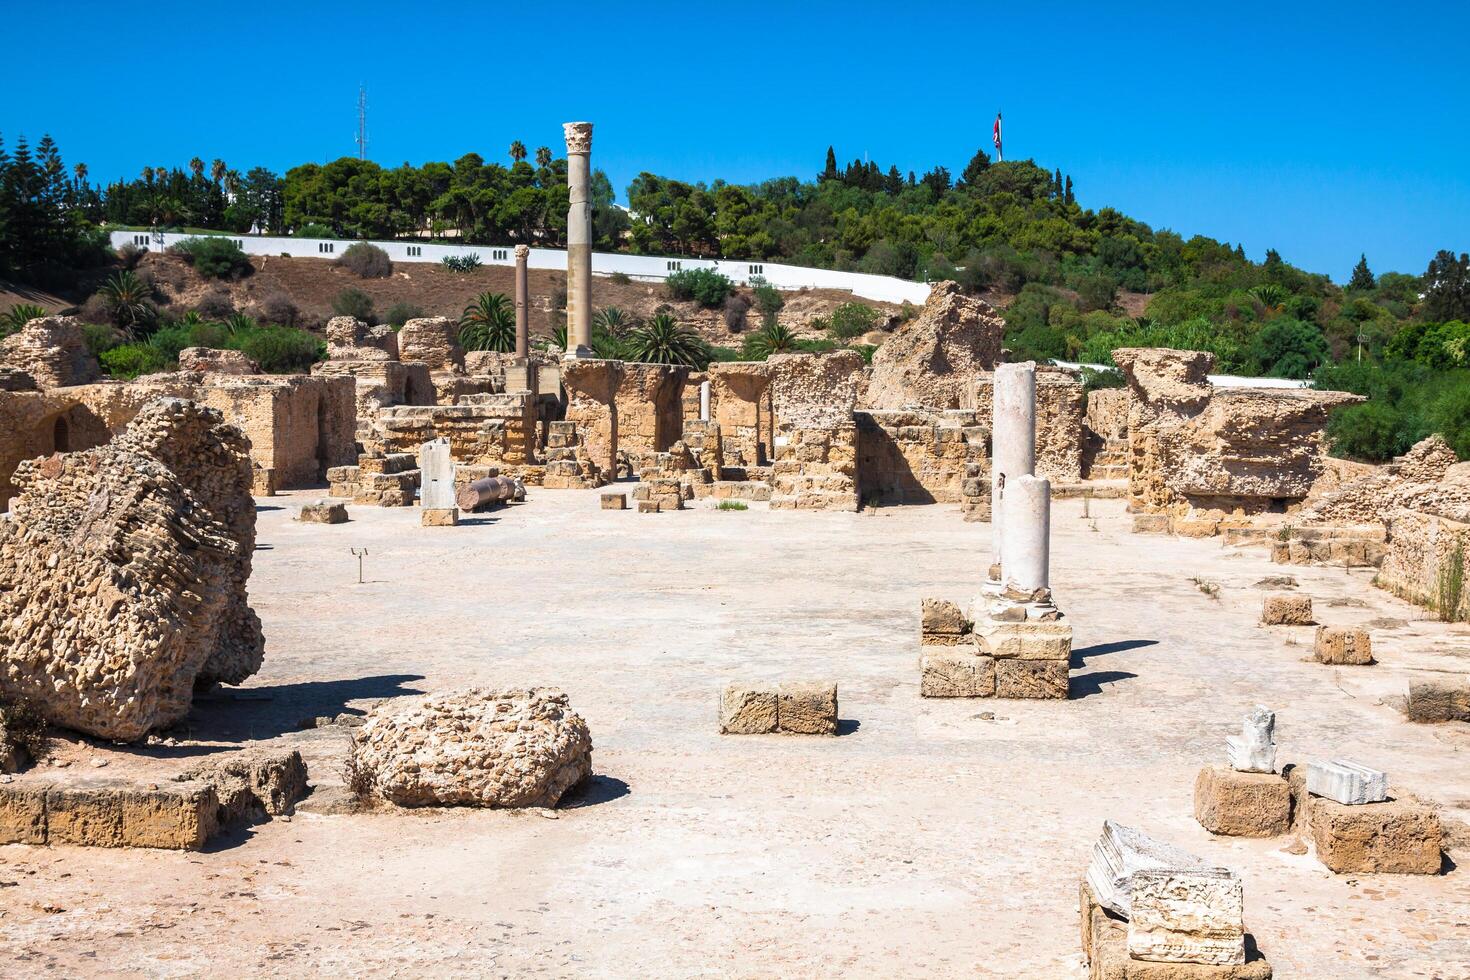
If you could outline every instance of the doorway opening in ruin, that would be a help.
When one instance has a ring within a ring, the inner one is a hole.
[[[59,416],[55,421],[53,428],[53,448],[55,452],[71,452],[70,428],[65,417]]]

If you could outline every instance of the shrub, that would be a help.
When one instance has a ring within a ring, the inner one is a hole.
[[[878,348],[878,345],[862,344],[852,345],[852,349],[858,352],[866,364],[871,366],[874,354]]]
[[[398,302],[389,308],[384,317],[384,322],[396,329],[400,328],[409,319],[424,317],[423,309],[413,304],[405,302]]]
[[[92,323],[84,323],[82,329],[84,340],[89,351],[95,356],[119,346],[123,340],[116,330],[110,326]]]
[[[35,762],[45,757],[48,745],[48,727],[43,712],[30,700],[21,698],[0,704],[0,731],[8,744],[23,750]]]
[[[773,354],[797,350],[797,337],[790,328],[778,323],[770,323],[747,337],[742,353],[745,360],[764,360]]]
[[[136,338],[147,332],[156,323],[157,311],[152,301],[152,287],[132,271],[123,270],[107,280],[98,293],[112,323],[121,329],[130,337]]]
[[[630,284],[632,280],[626,273],[620,272],[612,272],[609,277],[611,282],[618,285],[626,285]]]
[[[297,326],[300,315],[299,309],[290,296],[282,290],[273,290],[265,295],[258,303],[258,316],[266,322],[290,326]]]
[[[729,278],[711,269],[696,268],[675,272],[667,277],[666,284],[669,293],[673,298],[681,300],[692,300],[707,308],[719,307],[733,290],[733,284]]]
[[[748,510],[748,506],[743,502],[738,500],[728,499],[720,501],[717,505],[715,509],[721,511],[744,511]]]
[[[752,277],[751,282],[754,305],[761,315],[764,322],[769,322],[784,305],[784,300],[779,291],[767,283],[763,277]]]
[[[148,343],[131,342],[117,346],[100,354],[99,360],[102,366],[111,377],[124,380],[130,380],[143,375],[155,373],[166,370],[170,367],[170,361],[163,353]]]
[[[127,243],[117,249],[117,256],[126,269],[135,269],[140,262],[142,257],[148,253],[148,248],[131,243]]]
[[[690,366],[702,370],[708,366],[711,356],[705,342],[693,329],[679,323],[668,313],[658,313],[631,333],[626,344],[625,355],[627,359],[639,362]]]
[[[332,309],[337,315],[351,316],[371,325],[377,322],[371,297],[356,288],[348,288],[339,293],[332,301]]]
[[[182,349],[190,347],[204,347],[220,349],[230,346],[230,333],[219,323],[170,323],[158,330],[149,338],[148,343],[167,363],[176,363]]]
[[[185,239],[169,247],[168,251],[181,255],[202,277],[215,279],[240,278],[250,273],[252,268],[246,255],[232,240],[221,236],[202,236]]]
[[[230,346],[241,351],[257,363],[263,372],[276,374],[295,373],[306,373],[313,364],[325,357],[325,345],[317,336],[295,328],[276,326],[255,326],[237,332],[230,342]]]
[[[727,328],[732,332],[740,332],[745,328],[746,324],[747,313],[751,305],[750,300],[738,294],[733,294],[724,301],[723,317]]]
[[[601,330],[614,337],[623,337],[638,325],[634,317],[617,306],[609,306],[594,312],[592,324],[594,331]]]
[[[48,312],[43,308],[33,304],[17,304],[10,307],[4,314],[0,314],[0,336],[4,336],[22,329],[30,320],[45,317]]]
[[[1105,368],[1100,370],[1095,368],[1083,367],[1081,371],[1082,380],[1084,385],[1084,394],[1093,390],[1121,388],[1127,384],[1124,374],[1116,368]]]
[[[1409,448],[1411,441],[1405,431],[1405,420],[1395,408],[1378,402],[1369,402],[1345,407],[1337,411],[1329,421],[1327,432],[1334,455],[1372,462],[1382,462],[1401,454]]]
[[[214,287],[201,296],[193,308],[203,317],[213,319],[224,319],[236,312],[232,299],[228,291],[220,287]]]
[[[515,348],[515,320],[512,304],[505,294],[490,292],[480,294],[462,313],[460,320],[460,343],[466,350],[483,351],[513,352]]]
[[[334,264],[347,269],[362,278],[384,278],[392,275],[392,262],[384,249],[367,242],[356,242],[349,247],[336,259]]]
[[[445,256],[441,261],[443,265],[451,271],[463,273],[472,271],[483,264],[477,252],[462,256]]]
[[[879,312],[863,303],[850,302],[841,305],[834,310],[828,319],[828,330],[834,338],[846,340],[857,337],[876,328],[879,318]]]
[[[1456,538],[1453,546],[1450,551],[1442,560],[1437,575],[1437,596],[1436,611],[1440,620],[1453,623],[1461,618],[1464,590],[1465,557],[1464,542],[1462,538]]]
[[[293,237],[302,238],[311,238],[320,239],[337,237],[333,228],[318,222],[307,222],[293,233]]]

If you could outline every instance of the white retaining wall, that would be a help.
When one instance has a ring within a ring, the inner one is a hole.
[[[747,284],[752,277],[763,277],[770,285],[783,290],[814,288],[845,290],[858,297],[894,303],[910,302],[922,306],[929,294],[929,285],[886,276],[829,270],[750,260],[685,258],[593,252],[593,274],[623,273],[636,280],[661,281],[674,271],[702,268],[716,269],[738,284]],[[513,246],[423,244],[403,241],[372,241],[395,262],[440,263],[444,257],[476,254],[484,265],[514,266]],[[230,237],[246,254],[333,259],[355,241],[240,235]],[[132,243],[158,252],[194,235],[177,233],[114,231],[110,235],[114,248]],[[566,252],[562,249],[530,248],[529,268],[566,271]]]

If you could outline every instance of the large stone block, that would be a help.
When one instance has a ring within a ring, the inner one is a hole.
[[[628,507],[628,497],[626,493],[603,493],[600,498],[602,510],[626,510]]]
[[[995,663],[995,696],[999,698],[1024,699],[1067,699],[1069,691],[1069,662],[1064,660],[1001,659],[996,658]]]
[[[921,600],[921,643],[929,645],[958,645],[965,642],[964,637],[969,631],[970,625],[958,604],[946,600],[927,598]]]
[[[44,787],[19,783],[0,785],[0,844],[44,844],[46,840],[46,792]]]
[[[1388,783],[1387,774],[1348,760],[1312,761],[1306,769],[1306,788],[1309,793],[1336,801],[1345,805],[1354,805],[1386,801]]]
[[[1267,625],[1310,625],[1314,622],[1311,597],[1288,592],[1268,593],[1263,600],[1262,622]]]
[[[1442,863],[1443,830],[1436,811],[1422,804],[1403,800],[1357,805],[1346,805],[1318,796],[1311,801],[1310,826],[1319,860],[1335,873],[1379,873],[1436,874]]]
[[[219,828],[220,804],[214,786],[202,783],[168,785],[157,789],[134,789],[117,793],[120,816],[120,846],[189,850],[199,850]]]
[[[1242,883],[1236,875],[1222,869],[1171,869],[1138,871],[1133,877],[1130,918],[1127,930],[1127,946],[1130,957],[1145,961],[1223,966],[1245,964]]]
[[[1097,901],[1086,881],[1080,887],[1081,934],[1082,946],[1087,963],[1089,980],[1270,980],[1272,973],[1271,965],[1255,948],[1248,935],[1245,942],[1246,960],[1245,964],[1213,965],[1154,962],[1132,958],[1127,949],[1127,921],[1111,913]]]
[[[1366,629],[1336,626],[1319,626],[1315,634],[1314,657],[1318,662],[1331,665],[1369,665],[1375,663],[1372,653],[1370,635]]]
[[[298,512],[297,521],[305,523],[338,524],[348,522],[348,512],[345,503],[322,500],[318,500],[313,502],[302,505]]]
[[[421,509],[421,527],[441,527],[458,526],[459,510],[455,507],[443,508],[434,508],[426,507]]]
[[[1199,823],[1211,833],[1228,836],[1271,837],[1286,833],[1291,824],[1291,795],[1287,780],[1282,776],[1270,773],[1240,772],[1220,767],[1205,767],[1197,776],[1194,794],[1194,814]]]
[[[960,698],[993,697],[995,693],[995,661],[993,657],[979,655],[964,647],[934,646],[922,648],[920,668],[921,672],[920,696],[935,698]]]
[[[1071,656],[1072,629],[1069,623],[1050,621],[1005,622],[982,617],[976,620],[973,629],[979,652],[999,659],[1011,659],[1068,662]]]
[[[778,727],[781,732],[796,734],[836,735],[838,711],[837,688],[835,683],[812,681],[808,682],[784,682],[780,685],[778,708]]]
[[[722,693],[720,711],[720,730],[722,734],[759,734],[774,733],[777,729],[778,696],[776,690],[770,686],[739,684],[726,685]]]
[[[1470,721],[1470,685],[1462,679],[1455,681],[1429,681],[1410,684],[1406,710],[1407,717],[1414,722],[1428,723],[1452,721]]]

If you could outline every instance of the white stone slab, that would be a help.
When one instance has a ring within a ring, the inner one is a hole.
[[[1242,884],[1239,878],[1225,869],[1146,871],[1135,872],[1131,888],[1131,914],[1127,931],[1128,953],[1135,959],[1158,962],[1215,965],[1239,965],[1245,963]]]
[[[1274,732],[1275,717],[1273,712],[1259,704],[1245,716],[1240,735],[1227,737],[1227,752],[1231,768],[1237,771],[1271,773],[1275,771],[1276,742]]]
[[[1337,759],[1325,762],[1314,761],[1309,764],[1307,771],[1307,788],[1310,793],[1330,799],[1346,805],[1351,805],[1381,802],[1387,799],[1387,774],[1348,760]]]
[[[1147,870],[1195,870],[1209,868],[1202,859],[1176,846],[1156,840],[1136,829],[1119,825],[1110,820],[1105,822],[1103,833],[1094,846],[1092,858],[1085,877],[1099,903],[1125,917],[1130,917],[1132,878],[1137,872]]]
[[[421,444],[419,455],[420,477],[420,504],[423,509],[448,510],[456,507],[455,476],[455,464],[451,454],[449,442],[443,438]]]

